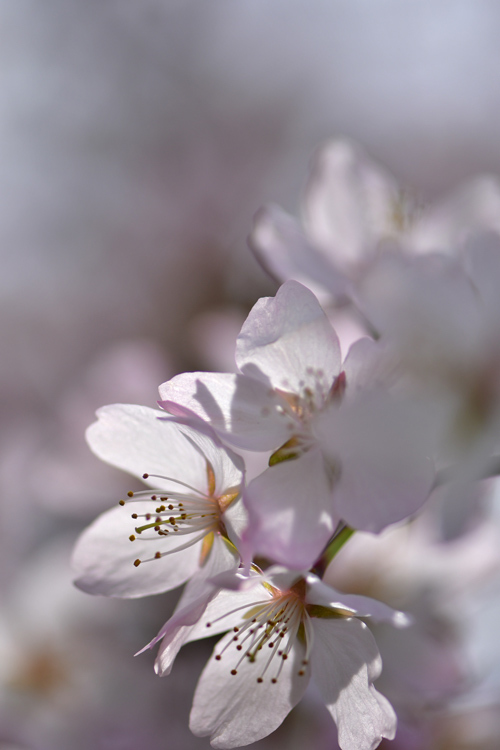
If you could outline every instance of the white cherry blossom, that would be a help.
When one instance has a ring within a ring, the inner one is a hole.
[[[367,597],[343,595],[321,582],[314,574],[292,573],[276,567],[263,574],[253,571],[250,577],[234,576],[232,590],[221,589],[208,605],[200,619],[183,638],[183,643],[229,630],[217,645],[198,683],[191,713],[190,726],[195,735],[209,735],[214,748],[233,748],[256,741],[274,731],[303,696],[310,679],[314,680],[325,703],[337,725],[341,750],[373,750],[384,737],[393,738],[397,719],[388,701],[376,691],[373,682],[381,672],[381,660],[373,637],[361,618],[366,617],[404,627],[409,623],[405,615]],[[164,638],[156,662],[156,670],[163,675],[169,673],[178,648],[178,631],[167,624],[156,640]]]
[[[269,468],[251,482],[244,495],[251,522],[245,537],[250,549],[289,567],[300,569],[312,566],[340,522],[374,532],[417,511],[426,498],[432,482],[432,469],[426,453],[420,417],[411,405],[389,394],[391,374],[382,349],[368,338],[355,342],[341,366],[339,340],[313,293],[296,281],[284,283],[274,298],[259,299],[249,315],[237,340],[236,359],[240,374],[185,373],[160,386],[163,407],[180,418],[208,421],[224,440],[247,449],[274,450]]]
[[[455,254],[477,230],[490,230],[500,233],[500,181],[489,175],[477,177],[435,203],[425,207],[407,190],[399,186],[392,175],[368,156],[358,144],[345,139],[332,139],[317,151],[301,207],[301,222],[275,205],[264,206],[256,215],[250,245],[262,265],[279,281],[295,279],[307,285],[324,301],[344,302],[351,298],[364,274],[387,247],[398,248],[398,252],[409,256],[436,251]]]
[[[88,429],[87,439],[94,452],[102,459],[144,480],[150,489],[132,493],[115,508],[101,515],[83,533],[74,549],[73,562],[77,586],[91,593],[111,596],[138,597],[170,590],[182,584],[195,575],[203,581],[225,570],[236,569],[239,563],[239,555],[234,545],[245,522],[245,513],[240,499],[244,474],[243,463],[237,455],[220,445],[218,439],[162,419],[163,413],[146,407],[117,404],[98,410],[98,421]]]

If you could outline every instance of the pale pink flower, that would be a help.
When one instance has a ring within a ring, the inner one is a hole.
[[[282,285],[275,298],[263,298],[256,303],[241,330],[236,349],[237,374],[185,373],[160,386],[161,405],[178,418],[208,421],[224,440],[250,450],[274,450],[269,469],[251,482],[245,494],[251,522],[246,538],[253,550],[296,570],[313,565],[341,519],[353,527],[376,531],[417,511],[427,497],[433,474],[425,452],[420,420],[411,403],[405,403],[389,394],[383,350],[367,338],[355,342],[341,367],[339,340],[313,293],[293,280]]]
[[[194,576],[205,580],[225,570],[237,569],[240,557],[234,545],[245,522],[245,514],[240,500],[244,473],[242,461],[236,454],[220,445],[215,435],[211,438],[186,427],[161,419],[164,413],[145,407],[130,405],[111,405],[98,411],[99,420],[88,429],[87,438],[92,449],[100,458],[144,480],[150,489],[133,493],[117,507],[101,515],[84,531],[75,548],[73,560],[77,586],[91,593],[111,596],[138,597],[170,590]]]
[[[481,176],[459,187],[449,196],[428,207],[422,207],[416,199],[399,186],[392,175],[368,156],[359,145],[344,139],[330,140],[317,152],[302,203],[301,222],[272,204],[257,212],[249,242],[261,264],[278,280],[296,279],[307,285],[323,300],[345,301],[351,298],[360,279],[387,247],[396,248],[404,254],[411,255],[438,250],[453,254],[478,230],[492,230],[500,233],[500,182],[491,176]]]
[[[340,595],[312,574],[291,573],[282,569],[273,569],[264,574],[253,572],[248,580],[240,576],[233,578],[233,590],[220,590],[208,605],[199,621],[191,627],[183,642],[230,630],[218,644],[199,681],[194,698],[190,721],[191,730],[198,736],[209,735],[214,748],[231,748],[255,742],[275,730],[293,707],[299,702],[312,678],[337,725],[341,750],[373,750],[384,737],[393,738],[396,724],[395,714],[387,700],[375,690],[373,682],[380,674],[381,662],[373,636],[360,618],[370,617],[402,628],[409,623],[405,615],[366,597]],[[167,624],[158,637],[164,639],[156,661],[156,671],[163,675],[169,673],[178,648],[176,630]]]

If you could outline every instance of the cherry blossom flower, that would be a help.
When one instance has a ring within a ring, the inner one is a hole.
[[[440,250],[452,254],[480,229],[500,232],[500,182],[491,176],[480,176],[456,189],[453,193],[435,204],[424,208],[409,192],[399,187],[394,177],[366,154],[360,146],[348,140],[339,139],[327,142],[316,155],[303,200],[301,222],[274,205],[265,206],[256,214],[250,245],[262,265],[278,280],[296,279],[311,288],[321,300],[341,303],[351,298],[359,281],[384,249],[398,247],[400,252],[411,255]]]
[[[99,420],[88,429],[87,438],[92,449],[102,459],[143,479],[150,489],[132,493],[115,508],[103,514],[83,532],[75,548],[73,560],[77,586],[90,593],[126,597],[137,597],[171,590],[196,575],[202,582],[225,570],[237,569],[240,557],[234,545],[245,522],[245,513],[240,499],[244,473],[242,461],[236,454],[220,445],[215,435],[211,438],[186,427],[162,420],[162,413],[146,407],[130,405],[111,405],[98,411]]]
[[[340,747],[344,750],[368,750],[376,747],[383,737],[394,737],[396,718],[388,701],[376,691],[373,682],[381,673],[381,660],[373,637],[361,618],[369,617],[403,627],[409,623],[405,615],[367,597],[341,595],[312,574],[293,573],[276,567],[263,575],[253,570],[249,578],[238,575],[233,578],[233,590],[221,589],[209,603],[198,623],[191,627],[185,641],[229,631],[219,642],[198,683],[191,713],[190,726],[195,735],[211,737],[211,744],[216,748],[230,748],[248,744],[266,736],[277,728],[291,709],[300,701],[312,676],[338,728]],[[176,631],[167,625],[152,644],[164,638],[155,665],[158,673],[164,675],[170,672],[177,650]]]
[[[282,285],[275,298],[263,298],[256,303],[241,330],[236,349],[237,374],[185,373],[160,386],[161,405],[178,418],[208,421],[224,440],[250,450],[274,450],[268,469],[250,483],[244,496],[251,517],[246,539],[252,550],[294,569],[308,568],[314,563],[341,520],[354,527],[374,532],[417,511],[426,498],[432,482],[432,468],[425,451],[420,420],[412,405],[392,397],[386,383],[390,379],[380,346],[366,338],[354,343],[341,367],[339,340],[313,293],[293,280]]]
[[[492,449],[498,445],[500,409],[499,369],[500,357],[500,308],[497,291],[497,282],[500,272],[500,240],[495,235],[477,235],[458,259],[437,255],[429,255],[412,260],[388,256],[375,264],[358,289],[358,300],[389,346],[396,351],[401,365],[423,402],[432,403],[433,412],[439,420],[435,425],[441,434],[441,460],[462,460],[465,454],[472,456],[478,451],[488,458]]]

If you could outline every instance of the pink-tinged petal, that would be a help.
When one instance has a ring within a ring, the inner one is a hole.
[[[339,746],[343,750],[374,750],[384,737],[390,739],[394,738],[396,727],[396,716],[390,704],[372,685],[381,672],[381,660],[374,638],[365,624],[355,618],[341,619],[323,619],[314,617],[311,621],[314,634],[314,645],[311,657],[311,665],[314,679],[337,726]]]
[[[93,452],[104,461],[137,477],[141,477],[145,473],[166,476],[182,480],[203,492],[207,491],[206,480],[206,461],[200,453],[184,436],[175,423],[170,423],[163,420],[164,412],[145,407],[133,405],[116,404],[101,408],[97,411],[98,420],[89,427],[86,434],[87,440]],[[174,483],[152,477],[146,482],[155,488],[167,490],[178,490],[179,486]]]
[[[188,583],[177,605],[175,612],[153,640],[146,648],[151,648],[161,640],[162,642],[155,663],[155,670],[161,677],[170,673],[177,653],[185,643],[198,637],[196,626],[202,617],[204,628],[202,637],[207,637],[219,632],[206,627],[207,618],[205,614],[209,602],[216,594],[218,589],[211,581],[217,576],[224,574],[236,573],[239,563],[239,556],[231,545],[228,545],[220,535],[216,533],[211,551],[205,564],[193,577]]]
[[[222,518],[228,537],[238,550],[240,550],[242,538],[249,524],[249,517],[247,509],[244,504],[241,497],[232,502],[224,513]]]
[[[421,252],[437,251],[454,252],[458,246],[462,245],[475,233],[482,230],[492,230],[500,233],[500,185],[497,178],[484,175],[462,185],[449,196],[424,212],[415,223],[409,234],[409,241],[414,249]]]
[[[340,408],[320,415],[315,425],[319,442],[327,460],[338,467],[338,479],[333,488],[333,495],[337,514],[352,528],[378,533],[386,526],[412,515],[420,509],[429,495],[434,477],[433,465],[428,456],[430,449],[425,415],[411,404],[394,400],[386,392],[375,389],[348,403],[342,404]]]
[[[306,599],[308,603],[331,609],[344,609],[351,612],[353,616],[365,618],[369,618],[373,621],[378,623],[383,622],[388,623],[398,628],[405,627],[411,624],[411,617],[400,611],[395,610],[391,607],[381,602],[366,596],[345,594],[336,590],[322,582],[318,577],[310,573],[306,577],[308,586]]]
[[[345,374],[346,384],[346,399],[355,399],[359,393],[375,387],[388,387],[394,379],[394,358],[382,343],[364,336],[353,343],[350,347],[342,367]]]
[[[250,524],[245,541],[253,551],[295,570],[307,570],[317,560],[334,531],[339,519],[334,515],[330,483],[321,452],[315,446],[298,458],[282,462],[268,469],[250,483],[244,494],[244,501],[249,510]]]
[[[169,550],[174,550],[195,538],[196,534],[163,537],[156,540],[144,539],[133,530],[139,521],[131,519],[131,513],[143,514],[149,511],[154,514],[154,507],[157,503],[131,502],[122,507],[117,507],[99,516],[81,535],[73,551],[72,566],[76,577],[75,584],[81,589],[89,593],[114,597],[135,598],[168,591],[184,583],[199,569],[201,546],[200,541],[185,549],[154,559],[155,553],[161,548],[162,554]],[[144,561],[136,567],[133,562],[137,559]],[[134,541],[130,541],[130,534],[136,537]]]
[[[477,235],[468,243],[464,256],[464,264],[469,276],[472,280],[474,287],[478,292],[485,307],[484,314],[486,326],[490,324],[492,331],[485,331],[486,335],[493,334],[495,342],[498,342],[498,322],[500,315],[500,301],[498,291],[498,280],[500,276],[500,236],[491,232]],[[500,232],[500,225],[498,231]]]
[[[298,282],[289,281],[281,286],[275,297],[260,298],[250,312],[237,340],[236,359],[238,367],[244,374],[271,384],[273,388],[302,395],[306,388],[316,394],[319,388],[327,393],[340,369],[340,347],[338,339],[326,315],[311,291]]]
[[[253,230],[249,238],[250,247],[265,270],[280,283],[292,279],[302,283],[310,289],[316,296],[328,298],[332,294],[338,298],[348,294],[349,282],[340,270],[335,267],[331,260],[308,239],[296,219],[291,216],[275,205],[268,205],[258,211],[255,217]],[[325,296],[325,289],[329,294]]]
[[[246,377],[242,375],[194,372],[181,374],[161,385],[159,389],[162,406],[171,411],[170,403],[178,404],[209,423],[218,434],[233,445],[250,450],[264,451],[274,449],[289,438],[288,421],[281,413],[282,401],[267,385],[253,378]]]
[[[235,575],[231,572],[220,574],[213,578],[211,582],[218,586],[223,585],[229,588],[220,588],[215,597],[210,600],[203,616],[194,627],[189,640],[195,640],[223,633],[235,626],[240,625],[245,612],[258,603],[271,598],[271,594],[262,584],[262,576],[253,572],[247,577]]]
[[[209,435],[185,425],[178,425],[178,429],[209,464],[213,469],[215,484],[212,494],[216,496],[226,495],[231,490],[238,492],[244,480],[245,467],[243,459],[227,447],[223,446],[216,434]]]
[[[212,657],[202,673],[195,694],[190,719],[190,728],[196,736],[210,736],[211,745],[220,750],[247,745],[269,735],[281,724],[287,715],[303,696],[309,680],[309,672],[299,676],[305,652],[303,645],[297,640],[285,662],[276,655],[264,675],[264,668],[268,657],[264,651],[252,662],[232,645],[233,633],[229,633],[216,646],[215,653],[219,653],[228,645],[219,662]],[[279,666],[281,671],[275,684],[270,680],[277,675]],[[259,684],[256,679],[263,674],[263,681]],[[230,674],[235,669],[237,674]]]
[[[341,267],[364,260],[382,238],[397,234],[401,220],[399,216],[400,203],[398,186],[393,178],[363,152],[361,148],[346,140],[335,140],[326,144],[318,153],[306,192],[304,204],[304,223],[308,234],[317,245],[331,254],[332,262]]]

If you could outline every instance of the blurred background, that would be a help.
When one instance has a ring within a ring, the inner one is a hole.
[[[256,209],[271,200],[296,213],[312,153],[329,136],[350,136],[424,200],[431,200],[477,172],[500,173],[500,6],[496,0],[194,0],[4,0],[0,5],[0,305],[2,414],[0,444],[0,750],[118,750],[209,747],[208,741],[192,737],[186,727],[192,692],[210,645],[197,643],[184,649],[170,679],[158,680],[152,671],[152,654],[132,658],[170,615],[175,595],[131,602],[92,599],[70,588],[69,556],[73,539],[97,513],[113,505],[130,481],[99,463],[87,450],[83,433],[98,406],[116,401],[155,405],[158,384],[185,369],[228,369],[239,324],[257,297],[276,290],[245,244]],[[413,750],[456,748],[499,750],[498,683],[493,679],[487,698],[416,727],[405,728],[393,746]],[[277,734],[258,744],[263,748],[335,748],[334,727],[312,693]],[[497,585],[490,582],[478,606],[499,613]],[[476,644],[487,637],[478,627]]]

